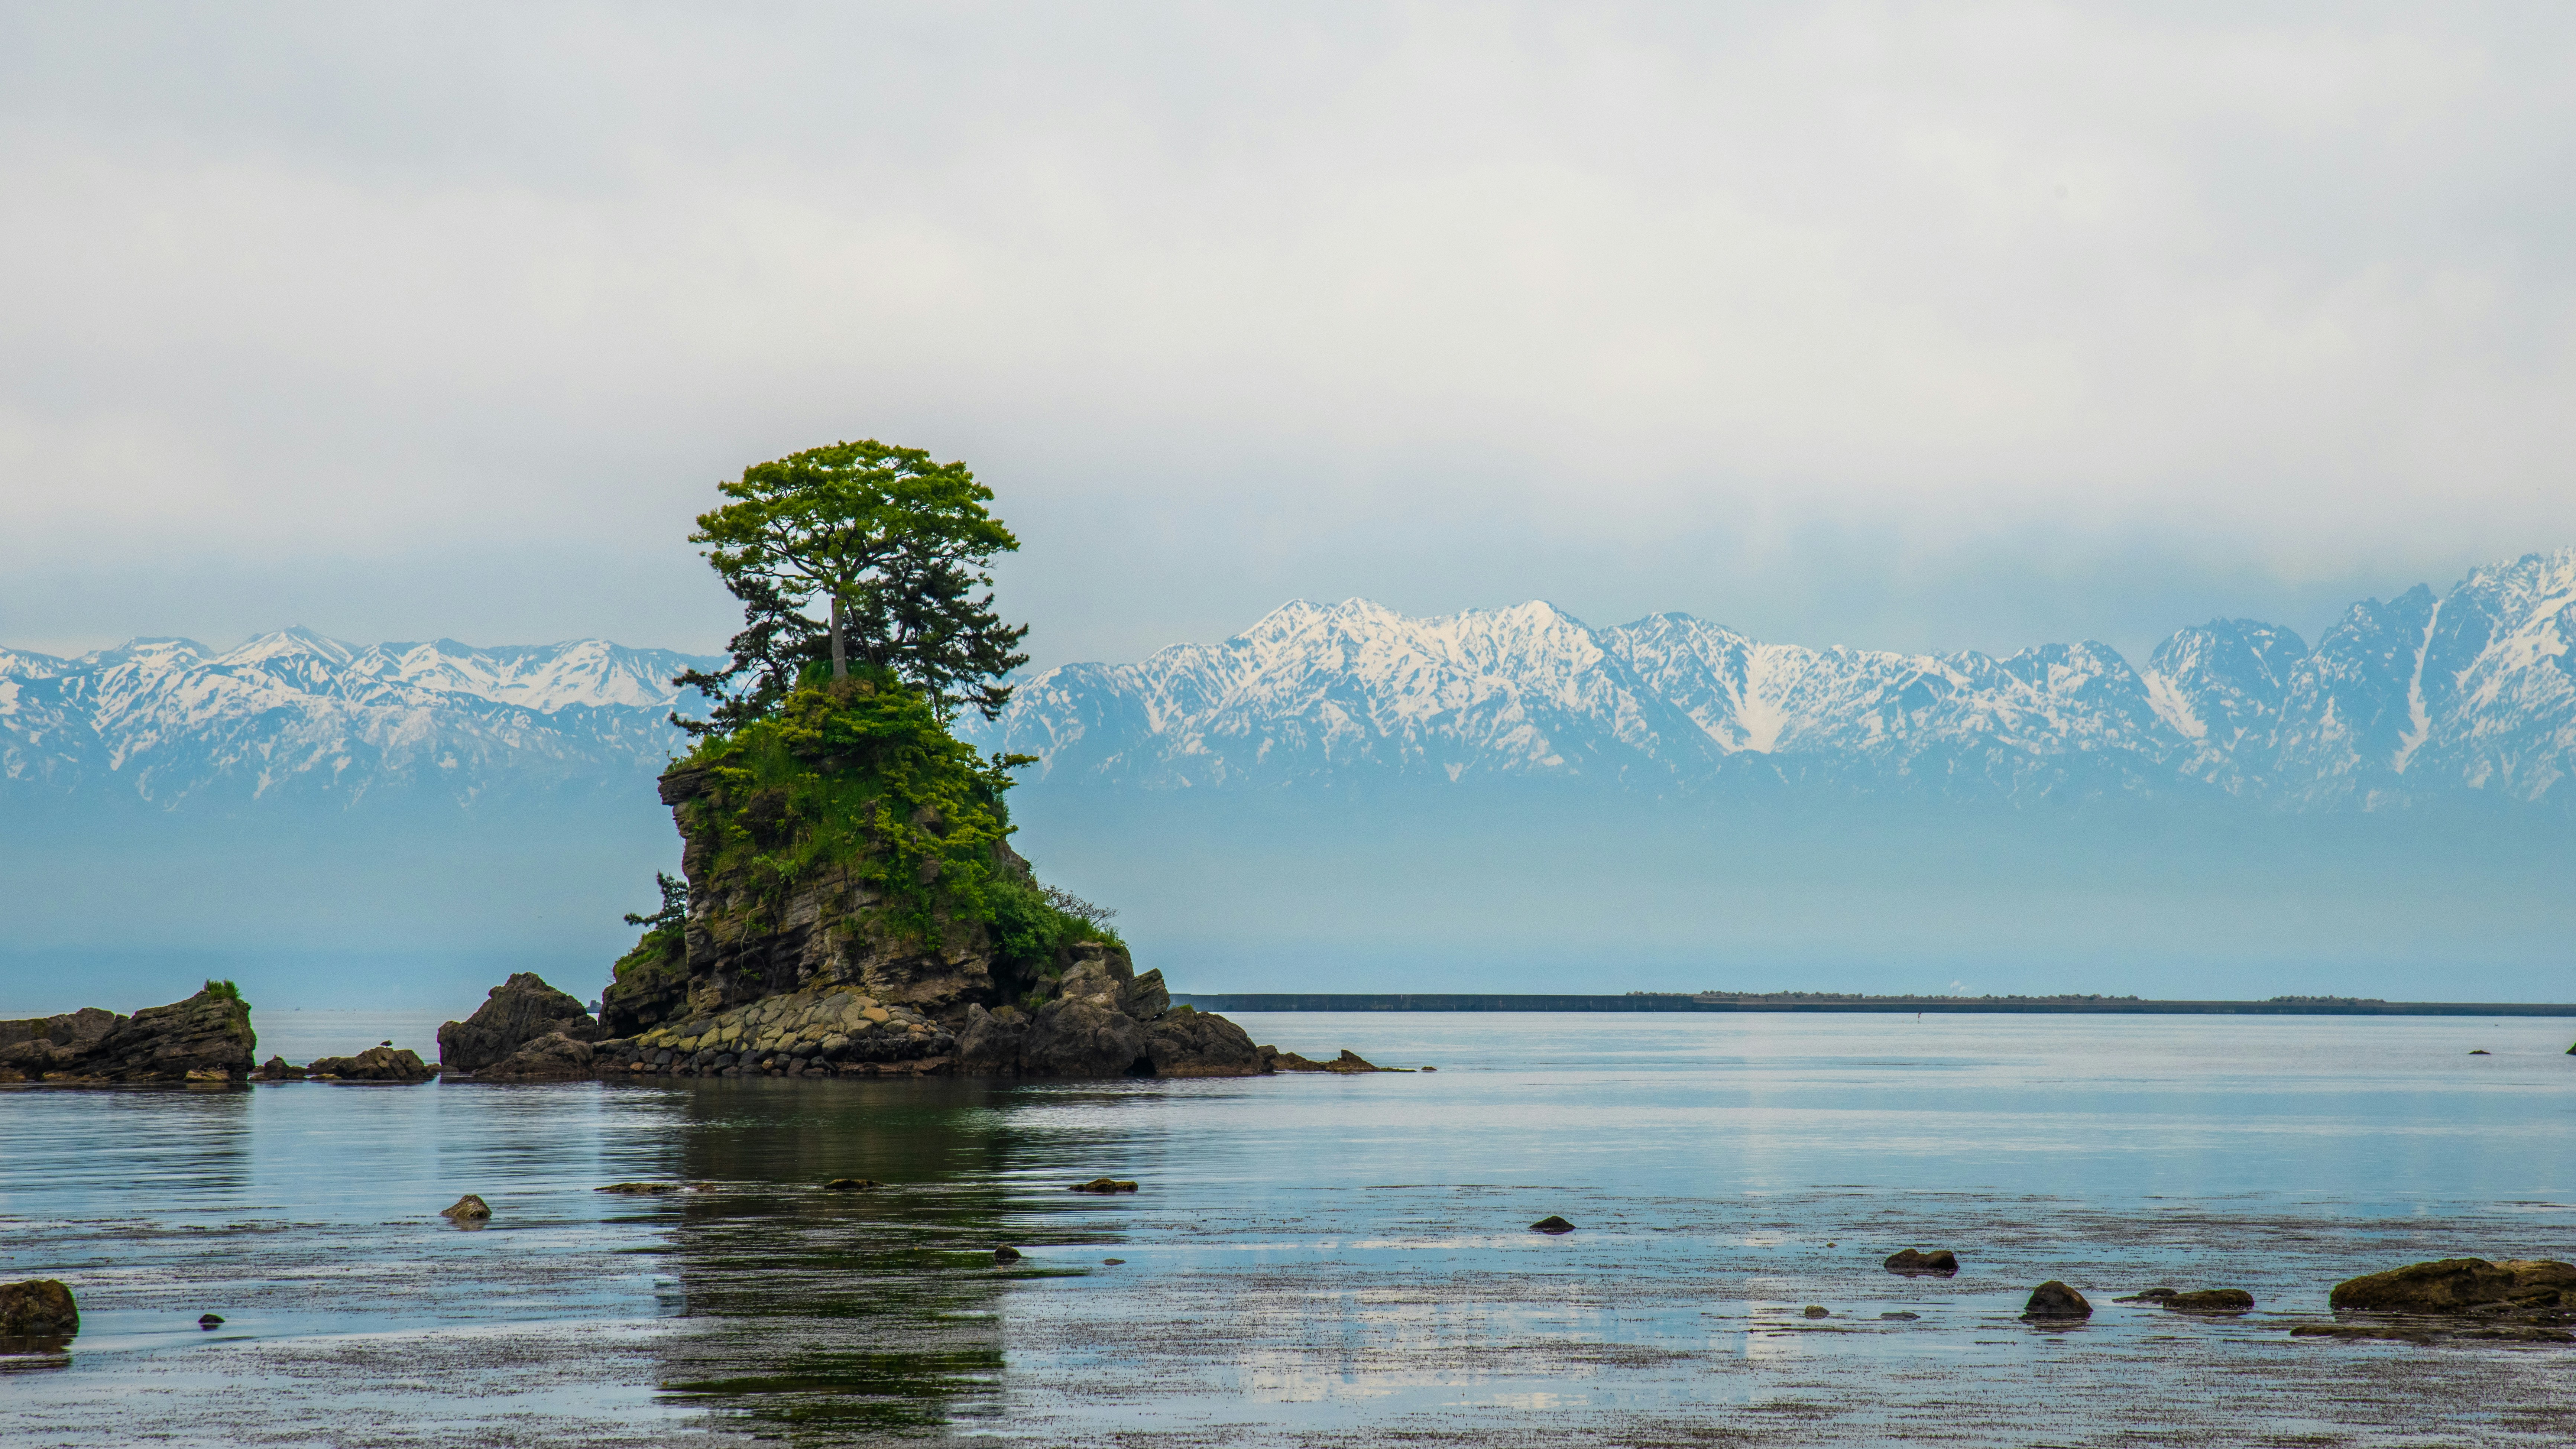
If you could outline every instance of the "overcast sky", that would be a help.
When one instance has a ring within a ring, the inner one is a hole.
[[[719,645],[735,617],[683,537],[719,477],[804,446],[869,435],[970,462],[1026,543],[1002,582],[1042,664],[1224,636],[1286,598],[1366,595],[1415,613],[1547,598],[1597,623],[1678,608],[1783,641],[1994,650],[2091,635],[2133,651],[2180,623],[2252,613],[2313,633],[2348,601],[2576,538],[2576,10],[2554,5],[1323,6],[617,5],[127,5],[0,3],[0,643],[66,652],[154,633],[222,643],[295,622],[346,637]]]

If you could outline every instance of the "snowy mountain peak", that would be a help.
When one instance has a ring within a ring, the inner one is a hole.
[[[1459,782],[1472,778],[1577,777],[1657,790],[1796,783],[2016,801],[2109,794],[2209,794],[2267,798],[2295,807],[2385,806],[2428,795],[2483,790],[2522,800],[2571,798],[2557,787],[2576,755],[2576,548],[2477,570],[2441,597],[2425,586],[2355,605],[2312,651],[2295,631],[2252,619],[2215,620],[2164,640],[2141,671],[2101,641],[2032,646],[2000,659],[1973,652],[1936,656],[1760,643],[1719,624],[1673,612],[1599,629],[1546,602],[1412,619],[1365,600],[1290,602],[1226,642],[1170,647],[1135,665],[1069,665],[1022,684],[998,722],[967,722],[978,743],[1040,756],[1040,778],[1157,788],[1276,786],[1361,773]]]

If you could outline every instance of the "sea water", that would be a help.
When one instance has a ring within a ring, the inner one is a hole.
[[[2339,1279],[2435,1256],[2576,1258],[2576,1024],[2547,1019],[1395,1014],[1242,1016],[1257,1039],[1318,1057],[1349,1047],[1404,1074],[1098,1083],[727,1081],[555,1086],[287,1084],[236,1090],[0,1090],[0,1278],[60,1277],[79,1294],[84,1328],[65,1348],[0,1357],[0,1444],[235,1445],[966,1442],[1000,1444],[2563,1444],[2576,1439],[2576,1346],[2293,1340]],[[421,1036],[423,1022],[284,1013],[259,1024],[290,1057]],[[2111,1300],[2153,1285],[2249,1289],[2254,1313],[2209,1320]],[[2017,1317],[2033,1284],[2074,1283],[2097,1308],[2081,1327],[2037,1327]],[[1956,1251],[1957,1278],[1897,1278],[1879,1265],[1899,1247]],[[456,1227],[435,1214],[467,1191],[492,1204],[489,1224]],[[691,1185],[655,1198],[597,1192],[633,1179]],[[1067,1187],[1106,1174],[1140,1189],[1100,1198]],[[1577,1225],[1563,1237],[1528,1230],[1551,1213]]]

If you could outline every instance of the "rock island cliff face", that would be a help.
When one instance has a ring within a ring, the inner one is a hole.
[[[139,1010],[130,1018],[96,1007],[51,1017],[0,1022],[0,1082],[44,1081],[62,1083],[167,1083],[244,1080],[253,1068],[256,1042],[248,1006],[230,984],[209,982],[205,990],[181,1002]]]
[[[551,1048],[561,1060],[587,1053],[596,1075],[1239,1075],[1266,1071],[1264,1053],[1224,1018],[1171,1006],[1159,971],[1135,973],[1126,946],[1095,922],[1057,908],[1008,842],[999,765],[980,762],[902,692],[855,683],[799,693],[773,730],[764,722],[705,746],[661,777],[660,790],[683,837],[686,915],[659,919],[619,966],[602,1003],[604,1041]]]

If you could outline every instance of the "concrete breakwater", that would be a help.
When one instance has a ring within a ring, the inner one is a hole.
[[[2027,997],[1870,996],[1814,993],[1776,994],[1634,992],[1622,994],[1372,993],[1173,993],[1173,1002],[1216,1012],[1865,1012],[1898,1013],[2365,1016],[2576,1017],[2576,1003],[2395,1002],[2363,998],[2300,997],[2242,1001],[2176,1000],[2075,996]]]

